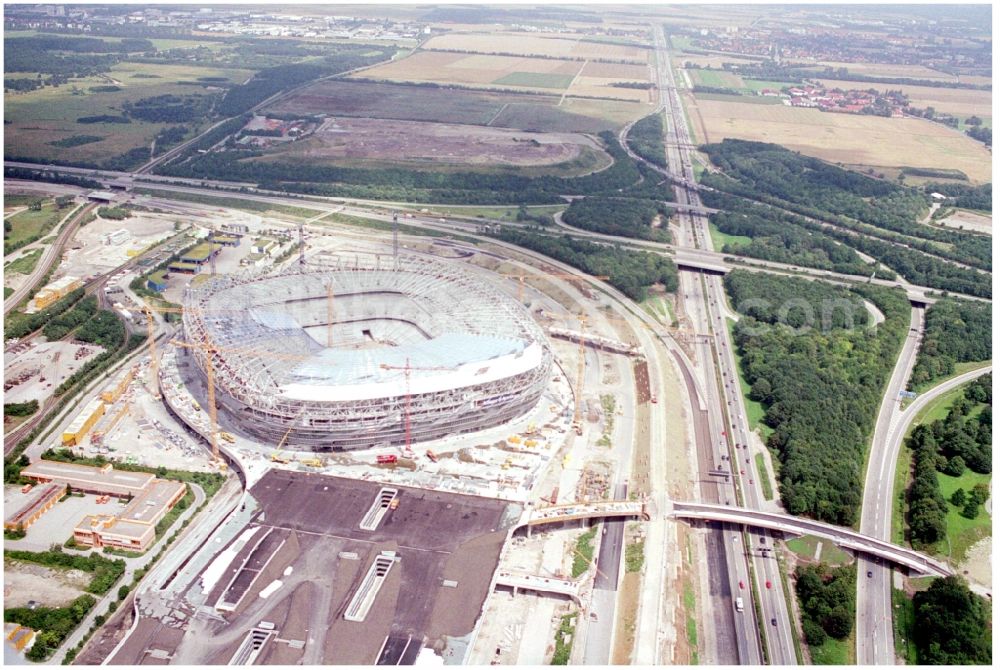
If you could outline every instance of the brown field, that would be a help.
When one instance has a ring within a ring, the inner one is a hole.
[[[588,61],[580,75],[586,77],[601,78],[628,81],[650,81],[650,68],[646,65],[619,64]]]
[[[620,64],[601,64],[569,60],[425,51],[419,51],[408,57],[359,72],[354,76],[408,82],[428,82],[520,90],[604,98],[645,103],[655,99],[655,93],[648,89],[635,89],[612,86],[614,82],[631,81],[650,81],[650,72],[647,66]]]
[[[418,51],[408,57],[359,72],[354,76],[399,81],[450,83],[470,85],[490,85],[496,80],[515,73],[559,74],[573,76],[580,70],[580,63],[568,60],[540,59],[485,55],[471,55],[441,52]]]
[[[776,143],[832,162],[859,163],[876,167],[896,167],[903,166],[959,169],[975,182],[991,182],[991,155],[981,144],[956,131],[932,122],[918,119],[897,119],[821,112],[815,109],[795,108],[782,105],[759,105],[708,100],[698,100],[697,113],[707,132],[709,142],[717,142],[727,137]],[[695,127],[702,126],[696,117]]]
[[[863,82],[828,80],[819,80],[829,88],[871,88],[900,90],[909,97],[912,105],[921,108],[931,106],[937,111],[963,116],[976,115],[988,118],[992,113],[992,95],[990,91],[963,89],[941,88],[924,86],[874,84]]]
[[[619,126],[623,126],[629,123],[649,114],[654,110],[653,105],[646,103],[576,98],[567,97],[559,107],[562,111],[585,116],[607,119]]]
[[[870,76],[885,77],[900,77],[935,80],[955,80],[952,75],[920,65],[877,63],[861,63],[826,61],[819,61],[814,63],[803,63],[803,65],[814,65],[820,67],[846,68],[848,72]]]
[[[545,37],[521,33],[465,34],[451,33],[434,37],[424,44],[424,48],[429,49],[455,50],[479,53],[497,53],[520,54],[527,56],[543,56],[574,59],[590,59],[619,60],[641,63],[647,63],[649,51],[634,46],[615,44],[604,44],[557,37]]]
[[[582,172],[602,168],[610,164],[611,160],[593,140],[584,135],[567,133],[533,133],[515,130],[477,126],[376,119],[339,118],[326,120],[316,133],[305,139],[284,145],[266,155],[270,159],[287,160],[291,158],[308,160],[312,164],[320,163],[356,165],[360,162],[388,163],[432,167],[526,167],[553,166],[578,161]]]

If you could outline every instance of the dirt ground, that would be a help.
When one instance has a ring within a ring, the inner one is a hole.
[[[272,155],[283,158],[290,154],[311,160],[340,159],[454,164],[463,165],[493,165],[530,166],[553,165],[576,159],[586,146],[595,151],[601,150],[592,140],[583,135],[567,133],[538,133],[474,126],[377,119],[338,118],[327,120],[310,138],[282,147]],[[602,153],[602,166],[611,160]]]
[[[981,540],[971,547],[968,551],[966,560],[960,566],[960,571],[965,574],[973,582],[992,588],[992,537],[986,537]]]
[[[27,606],[29,600],[33,600],[44,606],[62,606],[84,593],[84,589],[90,580],[90,576],[85,572],[77,570],[60,570],[25,562],[4,559],[4,608]]]
[[[451,33],[434,37],[423,46],[427,49],[453,50],[484,53],[506,53],[530,56],[538,56],[580,58],[599,58],[611,60],[626,60],[638,63],[645,63],[649,52],[636,46],[606,43],[584,42],[578,40],[555,37],[547,37],[516,33],[472,34]]]
[[[102,347],[89,344],[84,345],[65,342],[42,342],[15,357],[11,357],[10,362],[4,369],[5,385],[20,379],[24,380],[4,392],[4,401],[10,403],[23,402],[35,399],[41,403],[51,395],[54,389],[81,367],[104,351]]]
[[[966,211],[958,210],[953,214],[943,219],[942,223],[946,226],[954,228],[960,228],[977,232],[992,234],[992,217],[978,214]]]

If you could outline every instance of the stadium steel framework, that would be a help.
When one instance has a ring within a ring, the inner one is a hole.
[[[311,258],[307,266],[268,274],[251,271],[213,278],[186,292],[183,325],[187,340],[207,344],[212,358],[219,407],[234,417],[243,429],[266,442],[304,450],[337,451],[404,443],[406,436],[405,417],[407,410],[413,443],[495,426],[520,416],[536,404],[551,377],[552,354],[543,332],[519,303],[456,265],[424,256],[322,255]],[[195,355],[198,368],[205,374],[204,358]]]

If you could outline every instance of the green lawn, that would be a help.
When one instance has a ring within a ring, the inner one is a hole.
[[[492,82],[492,84],[527,87],[542,88],[565,89],[572,83],[574,76],[567,74],[523,72],[513,72],[497,79]]]
[[[593,542],[596,536],[598,526],[595,525],[588,531],[582,534],[577,540],[573,557],[572,576],[574,579],[585,573],[590,566],[593,560],[594,548]]]
[[[27,275],[33,271],[42,253],[42,249],[35,249],[12,261],[4,267],[4,271],[8,273],[14,273]]]
[[[814,665],[854,665],[855,646],[854,632],[850,636],[843,640],[839,640],[828,637],[822,646],[816,647],[810,646],[810,654]]]
[[[4,299],[8,298],[14,291],[15,290],[9,287],[5,286],[4,287]]]
[[[779,91],[784,87],[793,86],[792,82],[770,81],[766,80],[750,79],[743,78],[744,88],[750,91],[755,92],[765,89],[773,89]]]
[[[892,604],[894,615],[894,632],[896,655],[906,659],[907,665],[917,665],[917,652],[916,645],[913,639],[915,622],[915,611],[912,599],[908,597],[905,592],[894,588],[892,592]]]
[[[725,244],[740,245],[744,245],[748,244],[752,241],[750,237],[738,235],[732,235],[721,232],[714,223],[709,223],[710,233],[714,249],[720,252]]]
[[[893,494],[893,507],[891,537],[892,542],[901,546],[907,546],[905,535],[907,526],[905,518],[906,508],[906,492],[909,484],[914,452],[906,447],[905,443],[901,445],[895,470]]]
[[[755,456],[755,460],[758,473],[762,486],[764,495],[767,500],[772,500],[774,496],[770,478],[764,461],[764,455],[758,452]]]
[[[948,507],[947,520],[947,532],[946,539],[938,544],[938,552],[954,562],[960,562],[964,559],[969,548],[980,540],[991,535],[991,518],[984,508],[980,508],[980,512],[976,519],[968,519],[960,514],[960,509],[950,503],[950,498],[959,487],[969,493],[976,484],[983,483],[989,485],[991,477],[987,474],[980,474],[967,469],[961,477],[954,477],[937,472],[939,487]]]
[[[720,88],[738,89],[743,88],[743,80],[737,75],[727,72],[692,68],[687,71],[692,79],[692,84]]]
[[[18,213],[6,219],[13,227],[10,235],[5,237],[5,247],[10,246],[17,247],[24,241],[36,236],[40,237],[46,234],[60,219],[68,210],[58,210],[53,202],[48,202],[43,205],[41,210],[37,211],[26,210]]]
[[[838,566],[850,563],[852,559],[851,555],[841,549],[831,542],[811,535],[806,535],[785,541],[786,547],[795,554],[810,561],[815,561],[816,547],[818,543],[822,542],[822,547],[820,551],[820,561],[833,566]]]

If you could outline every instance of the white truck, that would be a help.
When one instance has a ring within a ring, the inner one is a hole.
[[[737,613],[743,613],[744,609],[743,597],[737,597],[735,600],[735,605]]]

